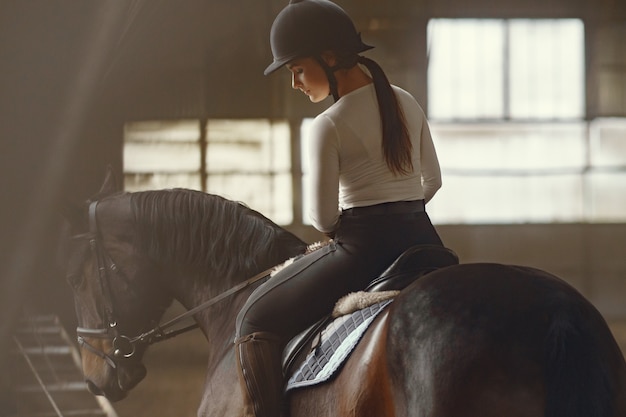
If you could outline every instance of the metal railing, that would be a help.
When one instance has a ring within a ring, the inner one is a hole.
[[[108,401],[89,392],[82,376],[79,353],[56,316],[44,316],[30,316],[23,319],[13,337],[15,348],[12,352],[13,357],[9,371],[12,377],[14,406],[18,417],[119,417]]]

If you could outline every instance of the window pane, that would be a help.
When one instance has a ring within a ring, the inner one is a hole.
[[[517,19],[509,20],[487,19],[432,19],[428,25],[429,54],[428,59],[428,114],[431,120],[472,119],[562,119],[583,118],[585,111],[584,44],[584,25],[580,19]]]
[[[289,170],[291,165],[289,139],[289,128],[286,122],[276,122],[272,123],[266,119],[254,119],[252,120],[209,120],[207,127],[207,168],[209,173],[232,171],[265,172]]]
[[[584,29],[582,21],[575,19],[561,19],[557,20],[510,20],[510,91],[511,99],[510,106],[511,118],[582,118],[584,113]]]
[[[430,123],[443,172],[443,186],[429,206],[429,213],[435,222],[444,223],[559,222],[626,222],[626,119],[600,119],[590,123],[590,128],[583,122],[554,124],[499,124],[450,125]]]
[[[591,162],[594,167],[620,167],[626,171],[626,119],[603,119],[594,120],[591,124],[590,128],[591,140]]]
[[[125,126],[125,142],[138,141],[153,141],[176,142],[176,141],[189,142],[198,141],[200,136],[199,127],[199,122],[196,120],[179,120],[175,121],[144,121],[127,123]]]
[[[274,182],[273,189],[275,190],[273,194],[271,209],[268,210],[266,215],[278,224],[289,224],[293,223],[293,200],[292,177],[291,173],[287,173],[283,174],[279,174],[272,177]]]
[[[430,123],[443,173],[443,186],[429,206],[429,213],[439,223],[479,223],[579,221],[583,218],[583,175],[586,165],[587,126],[584,122],[540,124],[499,123],[485,124],[448,124]]]
[[[270,218],[278,224],[289,224],[292,220],[292,204],[291,175],[287,173],[274,176],[267,175],[241,174],[213,174],[209,176],[207,188],[209,193],[217,194],[229,199],[242,202],[253,209]]]
[[[447,119],[462,118],[466,119],[487,118],[500,118],[504,117],[503,94],[503,70],[504,26],[502,20],[474,19],[432,19],[428,25],[428,40],[429,44],[428,61],[428,111],[430,119]]]
[[[603,119],[593,120],[590,125],[590,159],[592,169],[588,176],[588,185],[590,192],[590,197],[589,221],[596,222],[626,222],[626,119]]]
[[[198,144],[186,143],[179,142],[175,143],[153,142],[144,141],[146,142],[126,142],[124,149],[124,162],[125,172],[132,173],[163,172],[199,172],[200,166],[200,157]]]
[[[290,132],[287,121],[271,121],[267,119],[225,120],[211,119],[207,125],[207,191],[231,199],[240,201],[280,224],[289,224],[293,221],[292,204]]]
[[[200,155],[198,146],[200,137],[199,122],[195,120],[182,120],[178,121],[144,121],[125,124],[123,157],[124,165],[124,190],[133,191],[181,187],[187,188],[200,189]]]
[[[302,220],[304,225],[311,225],[309,214],[310,212],[311,202],[309,201],[310,189],[309,169],[308,138],[308,130],[314,118],[305,118],[302,122],[300,131],[301,143],[301,159],[302,181]]]
[[[181,174],[149,173],[125,173],[124,178],[124,189],[130,192],[159,189],[178,188],[188,188],[197,190],[201,190],[200,178],[197,173],[191,174]]]
[[[234,120],[215,119],[207,121],[206,138],[206,151],[207,186],[205,191],[243,202],[280,224],[289,224],[292,220],[292,205],[290,132],[288,122],[263,119],[240,119]],[[200,120],[186,121],[154,121],[130,123],[126,126],[124,153],[125,190],[134,191],[180,187],[202,190],[201,176],[202,162]]]
[[[492,171],[494,175],[508,171],[532,173],[533,170],[550,171],[569,169],[582,170],[586,162],[586,141],[587,131],[586,124],[581,122],[550,124],[489,123],[473,124],[447,124],[430,122],[431,130],[437,141],[436,145],[441,167],[445,171],[471,170],[475,172]]]
[[[434,223],[483,223],[572,222],[579,221],[583,216],[582,199],[582,177],[578,175],[531,175],[511,176],[507,175],[489,176],[468,174],[463,176],[455,175],[444,175],[442,188],[428,205],[428,212]]]

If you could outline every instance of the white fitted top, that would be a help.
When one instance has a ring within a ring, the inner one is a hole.
[[[408,92],[393,86],[404,113],[413,148],[412,159],[414,171],[407,175],[394,175],[385,162],[382,149],[382,130],[374,84],[370,83],[345,95],[315,119],[310,127],[308,141],[310,160],[310,195],[311,207],[310,218],[314,227],[323,232],[331,232],[336,228],[341,210],[354,207],[368,206],[386,202],[405,201],[424,199],[427,203],[441,186],[441,176],[439,164],[425,115],[418,103]]]

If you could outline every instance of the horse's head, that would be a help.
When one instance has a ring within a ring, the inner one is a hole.
[[[112,186],[112,177],[108,176],[104,186],[95,198],[68,217],[73,230],[69,251],[67,280],[73,289],[78,325],[77,334],[81,350],[83,373],[90,390],[95,394],[104,396],[113,401],[120,400],[145,377],[146,370],[141,361],[146,346],[138,337],[160,319],[171,300],[157,289],[157,272],[153,264],[145,258],[137,247],[129,194],[116,193]]]

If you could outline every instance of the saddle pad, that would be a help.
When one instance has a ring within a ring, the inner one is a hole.
[[[321,333],[320,342],[316,348],[310,353],[288,381],[285,390],[286,392],[292,389],[315,385],[328,380],[342,365],[356,346],[364,333],[375,318],[387,306],[394,300],[390,299],[375,304],[350,314],[339,317],[329,324]]]

